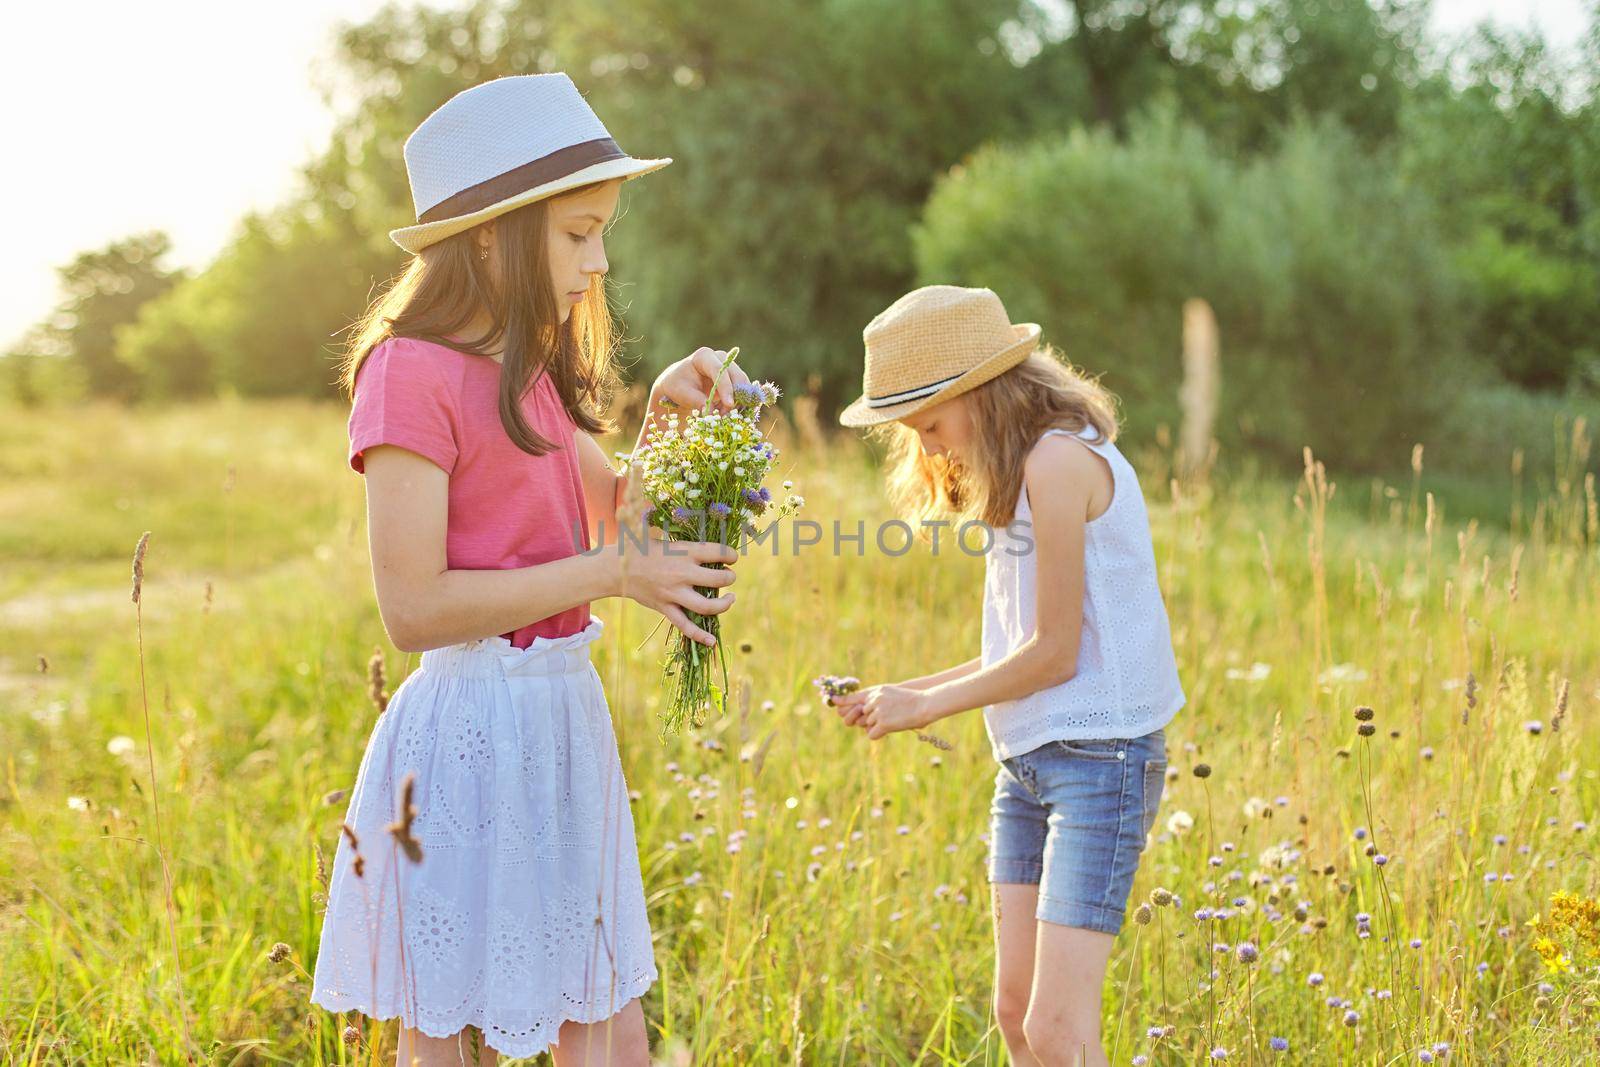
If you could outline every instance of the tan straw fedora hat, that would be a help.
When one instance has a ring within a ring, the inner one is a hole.
[[[1037,324],[1012,324],[998,296],[989,289],[932,284],[906,294],[872,320],[863,332],[866,351],[862,395],[838,416],[842,426],[862,427],[897,419],[959,395],[989,381],[1024,360],[1036,348],[1041,331]]]
[[[526,204],[589,184],[617,178],[629,179],[669,165],[671,158],[636,159],[621,150],[566,73],[505,76],[460,91],[427,117],[406,140],[403,150],[418,223],[390,231],[391,240],[413,254],[430,245]]]

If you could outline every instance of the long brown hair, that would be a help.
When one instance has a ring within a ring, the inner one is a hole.
[[[1075,368],[1051,346],[1041,346],[1022,362],[963,395],[971,417],[973,443],[963,463],[952,463],[944,456],[925,456],[915,430],[898,420],[876,425],[870,433],[888,444],[887,479],[889,496],[897,509],[920,526],[925,519],[976,519],[996,528],[1013,522],[1027,456],[1044,431],[1057,426],[1075,432],[1093,425],[1100,440],[1114,441],[1118,428],[1115,398],[1096,381]]]
[[[394,336],[434,342],[480,358],[491,359],[488,347],[502,341],[498,413],[508,436],[522,450],[539,457],[561,446],[538,435],[525,420],[519,401],[543,373],[550,375],[569,417],[586,433],[607,434],[615,429],[604,413],[619,380],[614,351],[615,334],[602,275],[592,275],[586,295],[561,324],[549,268],[547,245],[547,200],[540,200],[496,217],[496,232],[503,274],[498,286],[477,252],[471,229],[439,241],[416,254],[355,323],[341,366],[341,385],[353,399],[357,371],[375,346]],[[484,337],[451,339],[469,326],[481,308],[493,321]]]

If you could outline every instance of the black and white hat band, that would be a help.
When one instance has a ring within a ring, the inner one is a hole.
[[[963,374],[957,374],[928,385],[883,396],[867,398],[867,406],[873,408],[888,407],[922,398],[934,393],[959,379]]]

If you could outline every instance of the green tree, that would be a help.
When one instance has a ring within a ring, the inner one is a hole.
[[[998,36],[1019,6],[1012,0],[977,0],[960,4],[897,0],[775,5],[756,0],[599,0],[574,9],[558,54],[583,61],[570,67],[622,144],[634,153],[674,156],[676,164],[631,188],[614,247],[630,331],[644,342],[639,349],[651,369],[699,344],[740,345],[753,363],[793,382],[814,371],[825,377],[824,403],[832,405],[859,382],[860,334],[867,321],[912,282],[908,230],[936,176],[986,141],[1014,136],[1028,127],[1025,81]]]
[[[177,397],[219,387],[247,395],[333,396],[337,391],[336,357],[340,331],[353,316],[370,283],[363,235],[350,229],[348,215],[322,216],[315,202],[300,202],[270,213],[249,215],[216,260],[203,272],[148,306],[137,322],[120,334],[126,360],[145,368],[157,393]]]
[[[402,151],[403,140],[418,123],[454,93],[475,83],[511,73],[538,58],[512,36],[538,36],[540,24],[532,20],[511,25],[498,5],[479,2],[456,12],[387,6],[370,21],[340,28],[336,61],[321,85],[330,107],[351,99],[326,150],[304,167],[300,192],[278,208],[246,217],[213,263],[156,303],[121,335],[125,357],[148,372],[156,392],[175,397],[216,387],[246,394],[332,396],[338,391],[335,361],[344,330],[357,317],[376,287],[402,267],[406,255],[389,240],[387,230],[414,220]]]
[[[986,285],[997,290],[1015,319],[1042,323],[1046,338],[1123,398],[1130,432],[1148,439],[1156,425],[1176,423],[1182,300],[1203,296],[1218,313],[1223,353],[1223,437],[1226,444],[1259,446],[1292,461],[1304,444],[1338,455],[1344,465],[1380,467],[1424,438],[1452,403],[1467,370],[1457,335],[1458,301],[1429,203],[1400,182],[1392,157],[1362,152],[1357,137],[1332,118],[1288,126],[1271,152],[1243,164],[1230,158],[1214,141],[1167,109],[1132,121],[1127,142],[1117,142],[1105,128],[1042,138],[1022,147],[987,150],[940,183],[915,234],[920,280]]]
[[[1484,28],[1450,56],[1448,66],[1424,82],[1410,98],[1404,112],[1403,156],[1409,180],[1438,202],[1457,248],[1456,261],[1470,293],[1475,315],[1472,342],[1511,380],[1531,387],[1558,388],[1581,378],[1600,385],[1600,212],[1600,107],[1592,71],[1551,51],[1539,37]]]
[[[116,331],[134,320],[143,306],[168,291],[184,277],[183,272],[167,270],[160,262],[170,253],[171,241],[164,232],[153,231],[125,237],[97,250],[81,253],[57,271],[64,299],[52,316],[35,331],[34,347],[63,356],[73,366],[87,394],[127,400],[140,396],[141,383],[137,370],[117,357]]]

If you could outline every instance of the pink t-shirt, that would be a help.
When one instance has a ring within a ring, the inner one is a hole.
[[[521,568],[569,557],[591,545],[574,434],[576,429],[547,373],[524,395],[521,408],[530,427],[542,437],[559,443],[559,448],[539,458],[520,450],[506,434],[498,414],[499,363],[434,343],[410,338],[390,338],[375,347],[358,370],[349,422],[349,463],[356,472],[364,473],[363,450],[379,444],[393,444],[428,458],[448,474],[447,567],[476,570]],[[523,649],[538,636],[556,638],[581,632],[590,620],[589,605],[585,603],[502,635]]]

